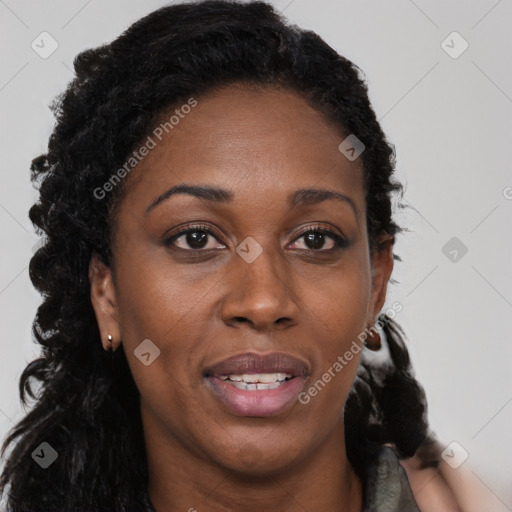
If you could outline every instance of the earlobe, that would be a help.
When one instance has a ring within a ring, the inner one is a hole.
[[[92,305],[94,310],[103,346],[106,351],[111,350],[116,350],[120,343],[120,332],[116,293],[111,270],[95,253],[91,259],[89,267],[90,296]]]

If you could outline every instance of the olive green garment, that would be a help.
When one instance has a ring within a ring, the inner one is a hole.
[[[395,452],[387,446],[383,446],[377,457],[368,465],[365,486],[363,512],[421,512],[414,498],[405,470],[400,464]]]

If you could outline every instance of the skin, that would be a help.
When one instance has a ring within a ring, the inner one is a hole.
[[[381,312],[393,264],[391,236],[382,236],[383,247],[370,258],[360,157],[351,163],[337,148],[346,135],[294,91],[231,85],[198,99],[198,105],[173,128],[126,179],[126,189],[117,212],[112,269],[94,257],[90,266],[91,296],[105,350],[109,333],[115,350],[121,342],[141,397],[141,411],[149,465],[149,496],[157,511],[279,511],[314,510],[361,512],[362,484],[349,463],[344,449],[343,407],[354,380],[359,362],[360,352],[307,404],[296,402],[279,415],[264,418],[239,416],[227,409],[205,385],[201,370],[236,353],[283,351],[307,361],[312,371],[302,390],[308,390]],[[216,186],[231,191],[234,201],[222,205],[185,194],[174,195],[146,213],[148,206],[165,191],[181,183]],[[330,200],[291,209],[287,202],[288,194],[300,188],[330,189],[351,197],[356,213],[347,202]],[[215,232],[200,249],[189,244],[185,234],[173,243],[180,251],[164,244],[180,224],[190,226],[204,223]],[[300,231],[305,228],[317,229],[320,224],[348,240],[347,247],[335,249],[335,240],[326,235],[316,248]],[[149,339],[160,349],[160,356],[145,367],[133,352],[144,339]],[[256,260],[248,264],[235,250],[250,235],[264,250]]]
[[[483,511],[506,512],[510,510],[502,500],[486,487],[486,486],[472,471],[470,462],[465,462],[460,466],[452,468],[441,456],[446,446],[431,434],[431,439],[427,442],[420,446],[413,457],[400,461],[406,471],[416,502],[422,512],[433,512],[437,511],[450,512],[479,512]],[[434,461],[436,466],[431,466]]]

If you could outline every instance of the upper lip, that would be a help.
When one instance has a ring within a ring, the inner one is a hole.
[[[264,354],[253,352],[250,352],[232,356],[213,365],[206,367],[203,373],[206,377],[233,374],[256,373],[290,373],[293,377],[300,376],[308,376],[310,369],[309,364],[305,361],[292,355],[280,352],[273,352]]]

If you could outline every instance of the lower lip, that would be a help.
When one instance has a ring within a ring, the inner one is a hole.
[[[225,381],[221,379],[211,376],[206,379],[209,384],[209,387],[223,403],[236,413],[245,416],[272,416],[280,413],[287,409],[290,404],[296,401],[306,378],[297,376],[285,382],[275,389],[246,391],[239,389]]]

